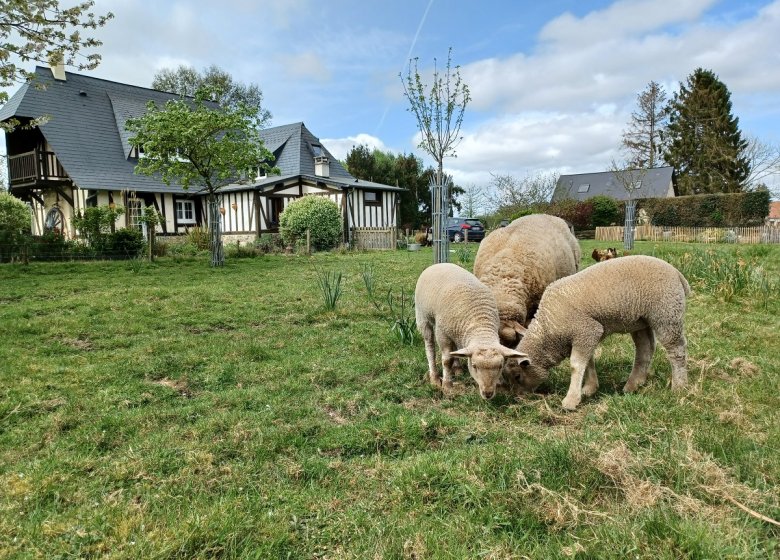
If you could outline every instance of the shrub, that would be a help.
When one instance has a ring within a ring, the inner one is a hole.
[[[6,261],[19,252],[31,233],[31,216],[29,207],[22,201],[7,193],[0,192],[0,262]]]
[[[142,232],[135,228],[122,228],[108,235],[106,249],[110,256],[114,258],[123,258],[132,259],[137,257],[143,250],[145,246],[145,242]]]
[[[263,253],[278,253],[284,251],[285,246],[279,234],[262,233],[255,243],[256,249]]]
[[[280,233],[285,244],[294,246],[298,240],[305,240],[306,230],[310,230],[312,247],[318,250],[330,249],[338,244],[342,231],[342,218],[338,207],[335,202],[321,196],[305,196],[290,203],[280,216]]]
[[[646,211],[653,225],[693,227],[746,227],[762,225],[769,211],[769,193],[765,191],[756,192],[698,195],[693,195],[670,198],[642,199],[638,201],[638,207]]]
[[[591,225],[592,228],[612,225],[619,223],[620,207],[615,199],[604,195],[598,195],[588,199],[592,206]]]
[[[118,217],[124,214],[124,209],[121,207],[99,206],[101,207],[90,207],[75,215],[72,220],[73,225],[78,231],[81,237],[87,241],[94,251],[99,252],[110,250],[109,234]]]

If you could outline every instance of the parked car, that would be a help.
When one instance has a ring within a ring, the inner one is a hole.
[[[447,219],[447,233],[449,240],[457,243],[468,239],[468,241],[481,241],[485,235],[485,229],[482,223],[477,219],[469,218],[451,217]]]

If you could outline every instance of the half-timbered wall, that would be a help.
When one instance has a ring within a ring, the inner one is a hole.
[[[396,224],[397,208],[395,191],[365,191],[356,189],[350,192],[348,203],[349,227],[393,228]],[[374,193],[376,200],[367,200],[366,192]]]

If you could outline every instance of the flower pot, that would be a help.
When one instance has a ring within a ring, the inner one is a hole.
[[[421,247],[421,244],[417,243],[409,243],[407,246],[408,251],[419,251]]]

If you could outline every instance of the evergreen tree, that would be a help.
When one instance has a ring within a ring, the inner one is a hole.
[[[750,173],[750,164],[745,154],[747,143],[742,137],[738,125],[738,119],[731,114],[730,92],[712,71],[697,68],[668,104],[669,122],[664,135],[664,160],[676,170],[679,195],[707,193],[740,192]]]
[[[627,153],[629,166],[637,168],[652,168],[657,167],[661,133],[667,122],[666,107],[666,93],[661,85],[652,80],[643,91],[637,95],[637,108],[631,115],[627,130],[623,133],[622,146]]]

